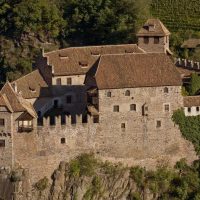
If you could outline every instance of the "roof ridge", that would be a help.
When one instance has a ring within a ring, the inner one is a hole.
[[[95,45],[81,46],[77,46],[73,47],[73,46],[61,49],[59,49],[52,51],[44,53],[44,56],[49,56],[45,54],[55,53],[54,52],[62,51],[68,49],[73,49],[77,48],[80,49],[87,48],[102,47],[107,47],[111,46],[109,47],[118,46],[134,46],[138,47],[138,45],[136,44],[112,44],[108,45]]]

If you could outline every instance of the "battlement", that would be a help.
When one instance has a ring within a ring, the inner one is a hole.
[[[200,71],[200,62],[196,62],[192,60],[177,58],[175,60],[175,64],[177,67],[181,67],[193,70]]]
[[[85,115],[79,114],[81,115],[65,115],[55,116],[45,117],[38,119],[38,123],[37,124],[38,128],[43,127],[49,128],[53,127],[70,126],[74,126],[72,127],[79,125],[94,124],[99,123],[99,117],[97,116]]]

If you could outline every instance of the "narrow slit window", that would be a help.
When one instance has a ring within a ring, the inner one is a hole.
[[[188,108],[188,112],[191,112],[191,108],[189,106]]]
[[[169,104],[165,104],[164,107],[165,112],[169,112],[170,111],[170,107]]]
[[[199,107],[196,107],[196,111],[199,112]]]
[[[169,90],[166,86],[164,89],[164,93],[169,93]]]
[[[4,148],[5,146],[5,140],[0,140],[0,148]]]
[[[123,129],[127,128],[126,127],[125,123],[121,123],[121,128]]]

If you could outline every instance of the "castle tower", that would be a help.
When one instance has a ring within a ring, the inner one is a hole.
[[[159,19],[148,19],[146,23],[144,25],[139,31],[137,35],[138,39],[138,46],[147,52],[162,53],[167,53],[171,54],[171,52],[169,49],[169,37],[170,33],[168,30]]]

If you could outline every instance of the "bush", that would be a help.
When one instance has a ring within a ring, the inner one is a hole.
[[[70,162],[70,167],[69,169],[70,175],[75,176],[90,176],[94,175],[96,169],[98,165],[98,163],[93,154],[82,154],[75,159]]]
[[[39,180],[35,185],[35,187],[38,191],[42,191],[46,189],[48,186],[49,181],[47,177],[43,177],[45,178]]]

